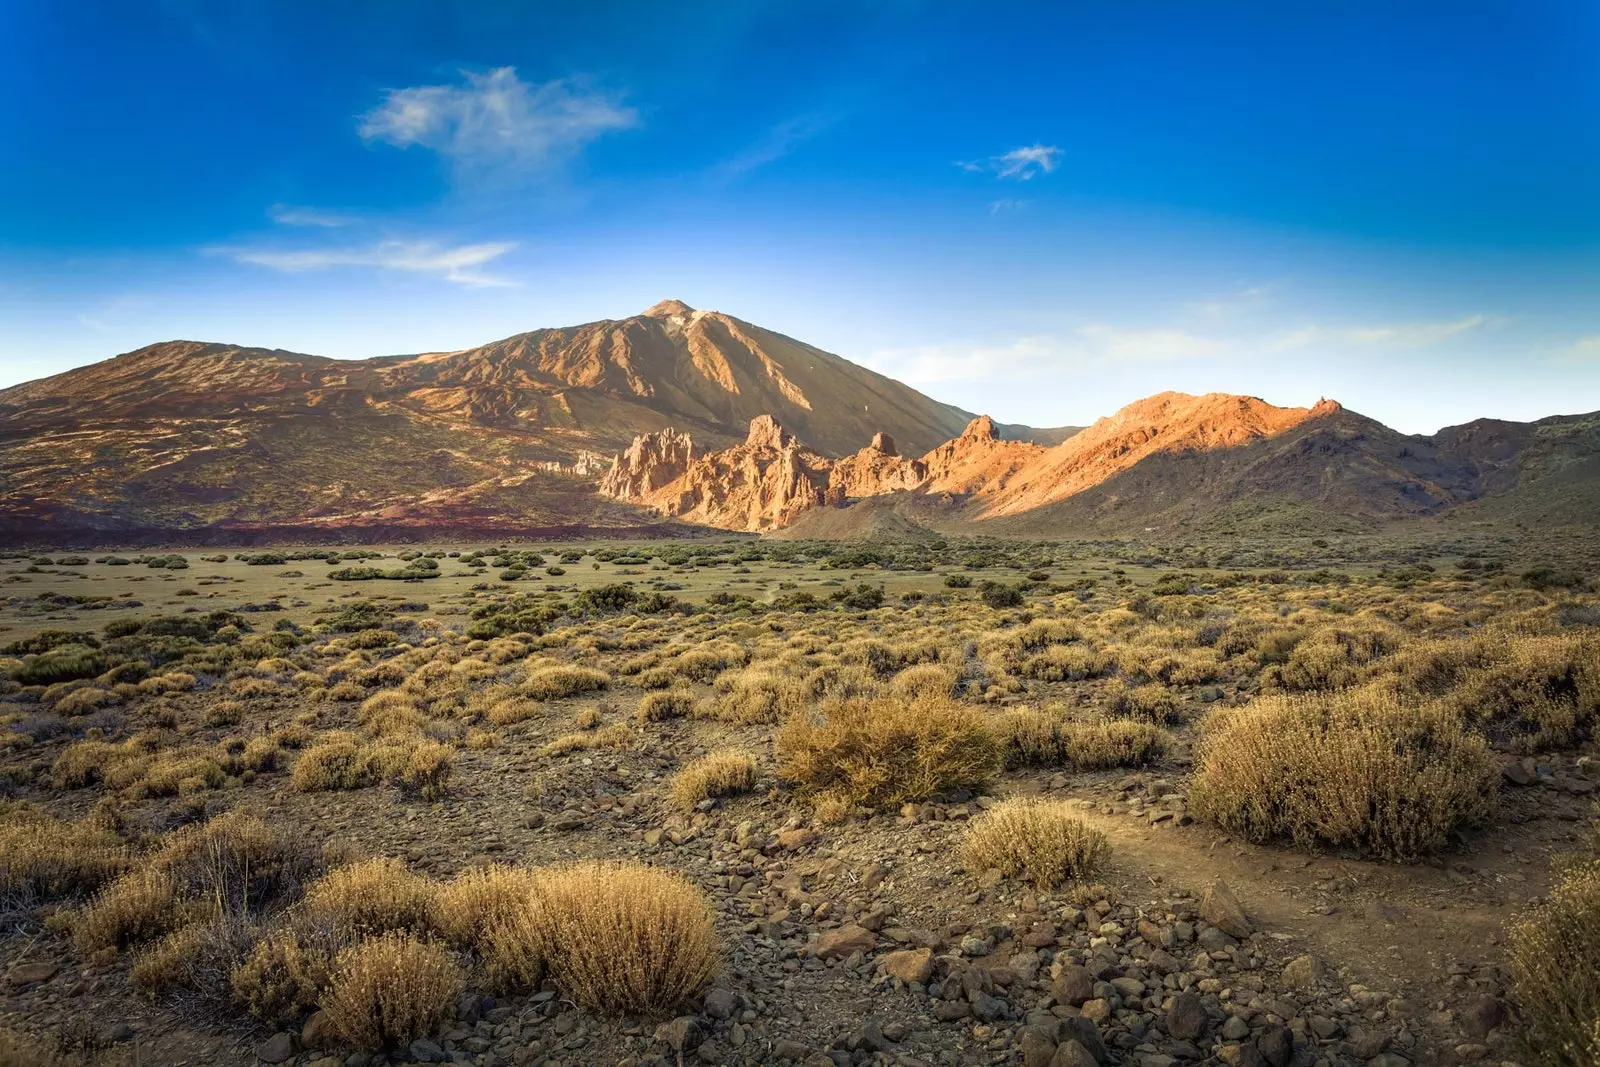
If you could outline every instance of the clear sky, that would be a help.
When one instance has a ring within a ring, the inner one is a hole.
[[[894,375],[947,402],[1033,425],[1079,424],[1159,389],[1246,391],[1286,405],[1330,397],[1412,433],[1485,415],[1519,419],[1600,409],[1600,5],[1591,0],[1087,3],[828,2],[502,3],[0,0],[0,386],[178,337],[355,357],[467,347],[533,328],[628,316],[667,296],[737,315]]]

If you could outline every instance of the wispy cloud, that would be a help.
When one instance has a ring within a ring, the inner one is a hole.
[[[1582,337],[1558,350],[1553,362],[1566,365],[1581,365],[1600,364],[1600,334]]]
[[[1454,320],[1426,322],[1388,323],[1363,325],[1329,326],[1312,323],[1280,335],[1271,341],[1270,347],[1286,350],[1327,343],[1339,343],[1378,347],[1417,348],[1428,347],[1468,332],[1503,324],[1505,320],[1499,317],[1483,314],[1470,314]]]
[[[435,277],[458,284],[475,287],[508,286],[515,284],[510,280],[486,273],[481,268],[496,260],[515,247],[513,242],[496,242],[450,246],[433,242],[389,240],[366,246],[315,249],[217,248],[210,251],[237,261],[289,273],[298,273],[342,267],[357,267],[400,271]]]
[[[1110,366],[1165,362],[1220,357],[1229,351],[1227,342],[1177,329],[1130,329],[1094,322],[1065,334],[1037,334],[997,343],[952,343],[883,350],[868,355],[866,362],[874,369],[919,385],[959,382],[1022,381]]]
[[[957,161],[956,165],[967,172],[990,173],[1001,179],[1027,181],[1043,174],[1049,174],[1057,168],[1062,152],[1059,147],[1037,143],[1030,146],[1022,146],[999,155],[976,161]]]
[[[1018,213],[1026,209],[1030,202],[1026,199],[1012,198],[1000,198],[990,203],[989,210],[991,215],[1002,215]]]
[[[279,204],[272,207],[269,211],[269,216],[273,222],[286,226],[336,228],[352,224],[355,220],[351,217],[311,208],[293,207]]]
[[[433,85],[390,90],[382,104],[362,117],[358,130],[364,139],[400,147],[421,146],[442,155],[459,168],[540,171],[554,170],[603,133],[635,126],[638,114],[613,95],[591,89],[579,80],[556,80],[533,86],[521,80],[513,67],[502,67],[482,73],[463,72],[465,85]]]
[[[726,182],[775,161],[790,153],[796,146],[825,130],[834,121],[827,116],[808,114],[788,119],[774,126],[748,147],[712,168],[713,176]]]

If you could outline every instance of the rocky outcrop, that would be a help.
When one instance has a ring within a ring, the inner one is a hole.
[[[598,489],[602,495],[627,502],[644,502],[656,490],[680,477],[693,460],[693,442],[688,434],[669,428],[661,431],[638,435],[626,450],[615,457],[610,468],[601,479]]]
[[[757,531],[782,527],[807,510],[840,502],[844,498],[828,484],[833,461],[803,446],[769,414],[752,419],[744,444],[694,457],[687,438],[669,431],[639,436],[626,452],[618,454],[599,487],[602,494],[648,506],[663,515],[727,529]]]

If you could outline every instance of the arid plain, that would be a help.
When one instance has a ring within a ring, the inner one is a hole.
[[[1600,607],[1583,538],[1537,546],[1502,534],[1420,534],[1146,543],[938,538],[878,544],[748,538],[14,555],[3,564],[4,957],[6,1054],[64,1063],[507,1063],[1286,1064],[1583,1063],[1582,1013],[1594,997],[1592,804],[1600,779],[1591,740],[1600,703]]]

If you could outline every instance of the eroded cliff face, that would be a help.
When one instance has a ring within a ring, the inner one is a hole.
[[[600,486],[603,494],[656,509],[660,514],[732,530],[763,531],[788,525],[805,511],[898,492],[936,494],[971,518],[1013,515],[1064,500],[1111,479],[1154,456],[1181,456],[1236,449],[1288,432],[1311,420],[1332,420],[1343,413],[1336,403],[1324,402],[1313,408],[1278,408],[1254,398],[1215,394],[1199,397],[1168,393],[1141,400],[1055,447],[1003,439],[989,416],[974,417],[960,434],[916,459],[900,456],[892,436],[881,431],[860,451],[833,461],[807,448],[768,414],[753,419],[743,445],[695,456],[687,438],[670,430],[641,436],[617,458]]]
[[[651,507],[662,515],[732,530],[760,531],[786,525],[804,511],[844,500],[828,483],[833,461],[803,446],[769,414],[752,419],[744,444],[696,456],[688,438],[672,429],[638,436],[626,451],[617,455],[599,487],[601,494]]]

